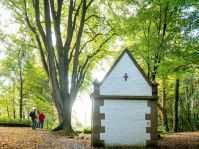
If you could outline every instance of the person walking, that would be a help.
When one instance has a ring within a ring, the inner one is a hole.
[[[42,111],[39,115],[39,127],[43,129],[43,127],[45,116],[43,112]]]
[[[30,115],[32,122],[32,129],[36,129],[36,108],[33,108],[31,112],[30,111]]]

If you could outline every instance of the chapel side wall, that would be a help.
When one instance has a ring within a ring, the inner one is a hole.
[[[146,132],[151,134],[151,139],[146,141],[146,146],[149,147],[157,147],[158,133],[157,134],[158,130],[158,108],[157,104],[158,94],[158,83],[156,82],[155,81],[152,85],[152,95],[154,98],[154,100],[149,100],[148,99],[147,104],[150,108],[151,109],[150,114],[146,114],[145,117],[146,115],[146,120],[150,120],[151,122],[151,126],[146,128]]]
[[[105,118],[105,114],[104,113],[100,113],[100,106],[103,106],[104,105],[104,101],[100,99],[96,98],[95,98],[93,102],[92,117],[92,145],[96,147],[99,146],[104,146],[104,140],[101,140],[100,137],[100,133],[104,133],[105,132],[105,128],[102,126],[101,125],[101,120]]]
[[[92,129],[92,138],[91,136],[92,146],[98,147],[103,146],[104,146],[104,140],[100,140],[100,133],[104,133],[105,129],[105,128],[101,126],[101,120],[105,118],[105,115],[102,113],[100,113],[100,106],[103,106],[104,104],[104,100],[97,97],[99,97],[99,84],[96,82],[94,82],[94,91],[92,95],[93,100],[92,101],[92,127],[91,125]]]
[[[150,133],[150,140],[147,140],[146,142],[146,146],[149,147],[154,147],[152,146],[156,147],[157,146],[158,134],[157,136],[158,124],[158,117],[157,119],[158,115],[157,102],[156,100],[151,100],[153,101],[148,100],[147,103],[147,104],[150,108],[150,114],[146,114],[145,117],[146,120],[150,120],[151,122],[151,123],[150,127],[146,127],[146,132],[149,133]]]

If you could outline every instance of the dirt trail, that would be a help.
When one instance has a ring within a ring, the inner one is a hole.
[[[79,136],[75,138],[68,138],[55,132],[52,132],[44,130],[39,129],[35,130],[33,130],[29,127],[25,128],[17,127],[1,127],[0,125],[0,149],[91,149],[90,145],[91,141],[90,139],[90,135],[80,136]],[[158,140],[158,147],[156,148],[165,149],[199,149],[199,132],[185,132],[183,133],[176,133],[163,135],[161,136],[162,138]]]
[[[9,127],[8,127],[0,127],[0,149],[89,149],[89,148],[88,144],[86,147],[86,139],[78,139],[68,138],[57,133],[39,129],[35,130],[32,130],[32,128]]]
[[[162,140],[161,138],[158,142],[158,148],[173,149],[199,149],[199,132],[180,132],[182,133],[178,133],[168,134],[162,135]]]

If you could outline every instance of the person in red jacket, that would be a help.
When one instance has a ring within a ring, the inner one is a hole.
[[[43,129],[43,127],[45,116],[43,112],[42,111],[39,115],[39,127]]]

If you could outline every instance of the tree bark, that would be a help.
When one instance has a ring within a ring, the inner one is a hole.
[[[191,95],[189,93],[189,88],[190,87],[186,86],[186,94],[187,108],[187,120],[190,121],[191,121],[191,101],[190,97]]]
[[[15,120],[16,116],[16,111],[14,106],[13,113],[13,117]]]
[[[22,117],[23,113],[23,83],[22,70],[22,66],[20,61],[19,64],[19,68],[20,74],[19,72],[20,77],[19,75],[20,79],[20,97],[19,108],[20,118],[24,118]],[[21,60],[22,59],[18,60],[21,61]]]
[[[63,129],[66,130],[70,131],[74,129],[72,129],[71,120],[72,106],[72,104],[70,100],[65,101],[63,103],[63,107],[65,108],[62,108],[62,112],[63,122]]]
[[[158,106],[158,107],[161,113],[162,117],[162,123],[166,131],[169,131],[168,122],[166,110],[164,109],[163,108],[159,103]]]
[[[175,94],[174,105],[173,120],[173,130],[174,132],[178,132],[178,108],[179,94],[179,81],[180,80],[176,79],[175,88]]]
[[[72,97],[74,98],[69,100],[70,97],[64,97],[68,100],[63,100],[62,104],[62,108],[61,108],[59,113],[58,113],[62,120],[61,120],[59,124],[54,130],[55,131],[61,130],[65,131],[67,135],[72,135],[76,134],[73,129],[72,126],[71,121],[72,121],[71,117],[72,119],[71,115],[72,117],[72,106],[74,102],[71,102],[76,98],[76,94],[75,97]]]
[[[10,117],[9,109],[8,105],[6,109],[7,109],[7,116]]]
[[[166,101],[166,92],[165,83],[165,79],[163,80],[162,89],[162,109],[163,107],[162,114],[162,123],[166,131],[169,131],[168,122],[167,116]]]

